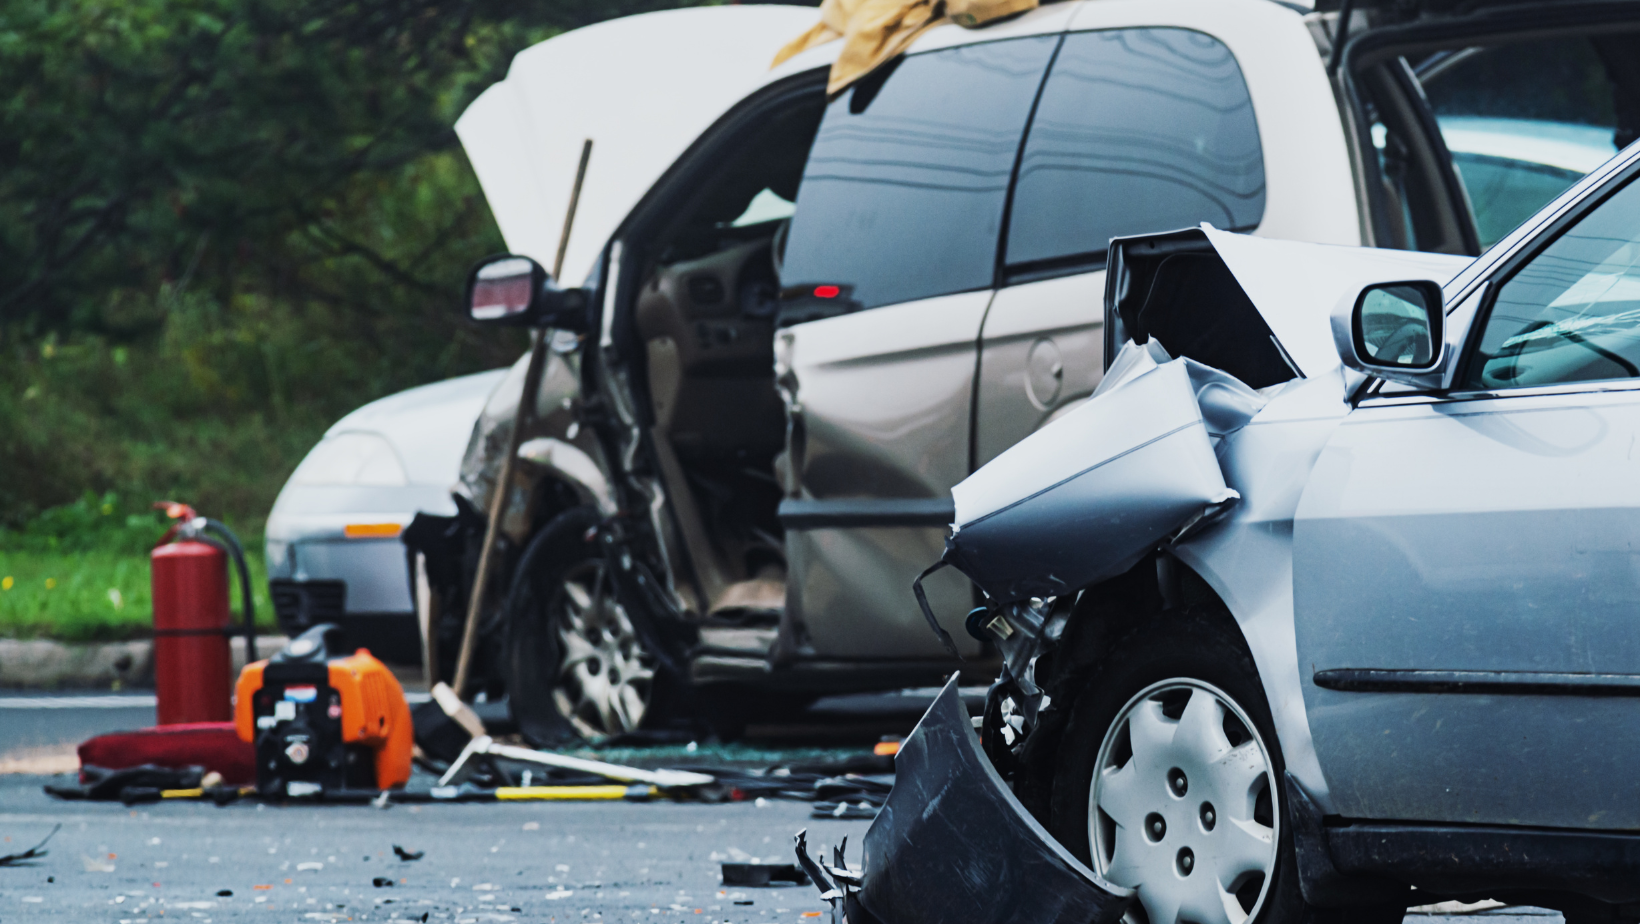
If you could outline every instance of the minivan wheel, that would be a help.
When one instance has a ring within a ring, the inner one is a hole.
[[[1289,825],[1285,825],[1284,762],[1263,689],[1243,639],[1227,612],[1169,612],[1147,620],[1111,648],[1072,707],[1055,767],[1049,828],[1066,847],[1112,882],[1135,889],[1137,898],[1126,917],[1127,924],[1395,924],[1405,915],[1403,906],[1319,909],[1302,901]]]
[[[594,742],[639,729],[650,714],[657,660],[643,645],[615,588],[608,564],[588,536],[596,518],[584,507],[561,514],[537,535],[522,557],[508,602],[508,692],[513,714],[521,733],[537,746],[558,744],[575,735]]]

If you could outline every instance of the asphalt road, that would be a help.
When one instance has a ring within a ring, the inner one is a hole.
[[[389,808],[168,802],[143,806],[57,801],[40,790],[51,776],[0,773],[0,855],[28,848],[61,823],[43,858],[0,870],[0,924],[25,921],[157,922],[293,921],[557,922],[561,921],[802,922],[829,919],[813,887],[725,888],[719,866],[724,860],[789,862],[794,832],[806,827],[814,850],[848,839],[851,866],[869,822],[810,818],[807,803],[533,803],[400,805]],[[923,696],[839,697],[740,746],[632,749],[608,757],[647,764],[721,761],[738,765],[860,753],[881,733],[908,731],[927,701]],[[0,755],[54,753],[99,732],[152,724],[152,707],[108,697],[91,709],[65,697],[28,703],[0,695]],[[1409,914],[1411,924],[1561,924],[1558,913],[1509,907],[1467,915]],[[407,863],[394,856],[394,844],[426,855]]]
[[[826,907],[813,887],[730,889],[720,886],[720,861],[756,857],[781,863],[792,858],[792,834],[807,827],[812,843],[829,845],[848,835],[853,858],[868,822],[809,819],[807,804],[782,802],[705,805],[661,803],[468,804],[391,807],[231,805],[171,802],[129,809],[117,803],[61,803],[41,793],[39,776],[0,777],[0,823],[6,853],[29,846],[61,823],[46,857],[21,867],[0,868],[0,921],[241,921],[581,921],[604,920],[767,922],[812,920]],[[393,845],[426,854],[414,863],[395,859]]]

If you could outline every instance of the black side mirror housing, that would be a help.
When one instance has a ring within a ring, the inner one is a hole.
[[[588,310],[591,303],[591,292],[581,288],[562,289],[554,285],[551,275],[533,259],[521,255],[503,254],[487,258],[476,265],[469,275],[466,288],[465,308],[468,318],[477,323],[497,326],[546,327],[581,332],[589,328]]]

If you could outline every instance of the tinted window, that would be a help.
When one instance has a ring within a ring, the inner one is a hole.
[[[1205,220],[1222,229],[1251,229],[1259,223],[1264,207],[1265,185],[1258,130],[1247,88],[1234,57],[1224,45],[1207,35],[1189,30],[1157,28],[1078,33],[1067,36],[1042,93],[1024,152],[1008,235],[1007,261],[1014,265],[1071,256],[1103,253],[1112,237],[1194,226]]]
[[[1601,39],[1561,38],[1432,54],[1417,66],[1419,78],[1473,208],[1480,246],[1491,245],[1617,151],[1618,119],[1614,74],[1633,73],[1633,67],[1610,67],[1633,57],[1633,37],[1613,35]],[[1383,138],[1374,137],[1382,150]]]
[[[892,70],[861,82],[829,104],[803,177],[785,251],[782,279],[785,286],[837,286],[842,297],[867,308],[992,285],[1007,190],[1030,107],[1058,36],[996,42],[906,57]]]
[[[1640,183],[1630,183],[1550,244],[1500,288],[1466,377],[1466,387],[1487,390],[1640,376]]]

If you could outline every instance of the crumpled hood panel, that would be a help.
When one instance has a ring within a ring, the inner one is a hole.
[[[1129,344],[1089,403],[1030,436],[953,488],[957,526],[949,542],[948,560],[998,602],[1063,594],[1121,573],[1165,539],[1227,508],[1240,496],[1226,485],[1214,449],[1221,438],[1244,425],[1265,403],[1266,397],[1230,376],[1185,358],[1157,364],[1157,349]]]

